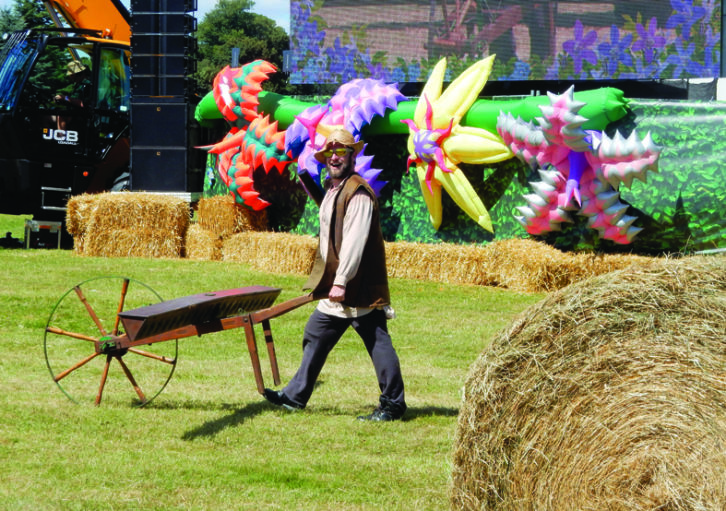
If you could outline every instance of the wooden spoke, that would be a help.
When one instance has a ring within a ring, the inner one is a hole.
[[[110,364],[112,357],[111,355],[107,355],[105,364],[103,370],[99,387],[98,392],[96,396],[95,403],[96,406],[100,405],[104,388],[107,380]]]
[[[176,359],[172,359],[168,357],[159,355],[134,348],[129,348],[128,351],[129,353],[133,353],[138,355],[154,359],[164,363],[171,364],[176,364]]]
[[[80,287],[75,285],[74,290],[86,309],[96,325],[103,336],[107,336],[107,333],[100,321],[96,313],[93,308],[88,301]]]
[[[144,394],[130,371],[128,367],[124,362],[120,356],[115,357],[121,366],[124,373],[134,389],[142,403],[146,403],[146,398]]]
[[[114,322],[113,331],[113,335],[118,336],[120,319],[118,314],[124,311],[124,306],[126,295],[128,291],[129,279],[125,278],[123,280],[120,301],[117,310],[117,314]]]
[[[98,353],[94,353],[81,360],[69,368],[63,371],[54,377],[54,381],[57,382],[61,380],[69,374],[92,360],[100,354]]]
[[[99,338],[84,335],[84,334],[66,331],[60,328],[54,327],[47,327],[46,332],[70,337],[91,342],[96,342]]]

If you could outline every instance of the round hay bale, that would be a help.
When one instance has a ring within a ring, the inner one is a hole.
[[[721,510],[726,502],[726,269],[725,258],[666,260],[594,277],[553,293],[521,315],[507,330],[501,332],[470,369],[456,432],[450,502],[452,509],[541,510]]]

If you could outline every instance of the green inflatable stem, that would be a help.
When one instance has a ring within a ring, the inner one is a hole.
[[[525,121],[531,121],[542,115],[539,106],[550,104],[548,96],[529,96],[524,98],[502,99],[478,99],[462,119],[461,124],[484,129],[492,133],[496,133],[497,118],[501,112],[508,113]],[[575,100],[585,104],[578,113],[589,120],[583,125],[583,129],[604,130],[609,123],[619,120],[626,115],[628,102],[624,97],[624,93],[619,89],[608,87],[574,93]],[[294,121],[296,116],[308,108],[315,106],[319,103],[307,102],[272,92],[262,91],[259,95],[259,111],[265,115],[270,115],[272,121],[277,121],[280,131],[288,128]],[[400,102],[396,111],[388,110],[384,116],[376,116],[363,130],[363,135],[407,134],[409,127],[400,121],[413,118],[418,99]],[[195,118],[203,127],[207,122],[218,120],[223,118],[217,107],[212,91],[199,102],[195,111]]]

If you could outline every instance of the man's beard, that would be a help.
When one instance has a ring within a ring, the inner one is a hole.
[[[328,176],[335,179],[341,180],[343,179],[353,172],[353,166],[349,157],[338,167],[332,166],[329,164],[327,168]]]

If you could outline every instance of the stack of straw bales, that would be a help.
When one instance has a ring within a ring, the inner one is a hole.
[[[503,287],[522,292],[546,292],[556,290],[588,277],[624,268],[637,262],[644,263],[651,259],[644,257],[614,254],[600,255],[564,253],[544,243],[528,239],[512,239],[493,242],[485,246],[446,244],[429,244],[402,242],[386,243],[386,249],[389,274],[393,277],[427,280],[434,280],[455,284],[467,284]]]
[[[77,195],[68,202],[67,227],[74,238],[75,249],[79,254],[105,256],[185,257],[198,260],[224,260],[244,263],[264,272],[308,274],[314,262],[317,240],[311,236],[266,232],[268,225],[265,211],[256,212],[237,204],[231,194],[201,199],[197,206],[197,222],[190,225],[188,206],[183,200],[169,196],[139,193]],[[648,258],[629,255],[600,255],[564,253],[544,243],[528,239],[513,239],[493,242],[485,246],[399,242],[385,243],[390,277],[438,281],[455,284],[497,286],[523,292],[549,292],[586,278],[652,260]]]
[[[67,208],[67,224],[69,233],[74,236],[74,248],[77,253],[90,256],[117,257],[179,257],[183,256],[184,237],[190,221],[189,206],[185,200],[173,196],[145,193],[106,193],[94,195],[82,195],[73,197],[69,200]]]
[[[452,509],[543,510],[681,510],[724,509],[726,498],[726,282],[725,258],[666,260],[595,277],[553,293],[526,312],[496,338],[470,370],[456,433],[451,503]]]
[[[244,206],[237,204],[231,195],[225,195],[200,199],[197,208],[197,222],[191,225],[187,233],[186,244],[186,253],[188,258],[200,260],[222,260],[222,248],[225,241],[239,233],[250,231],[264,231],[268,228],[266,211],[254,211]]]

